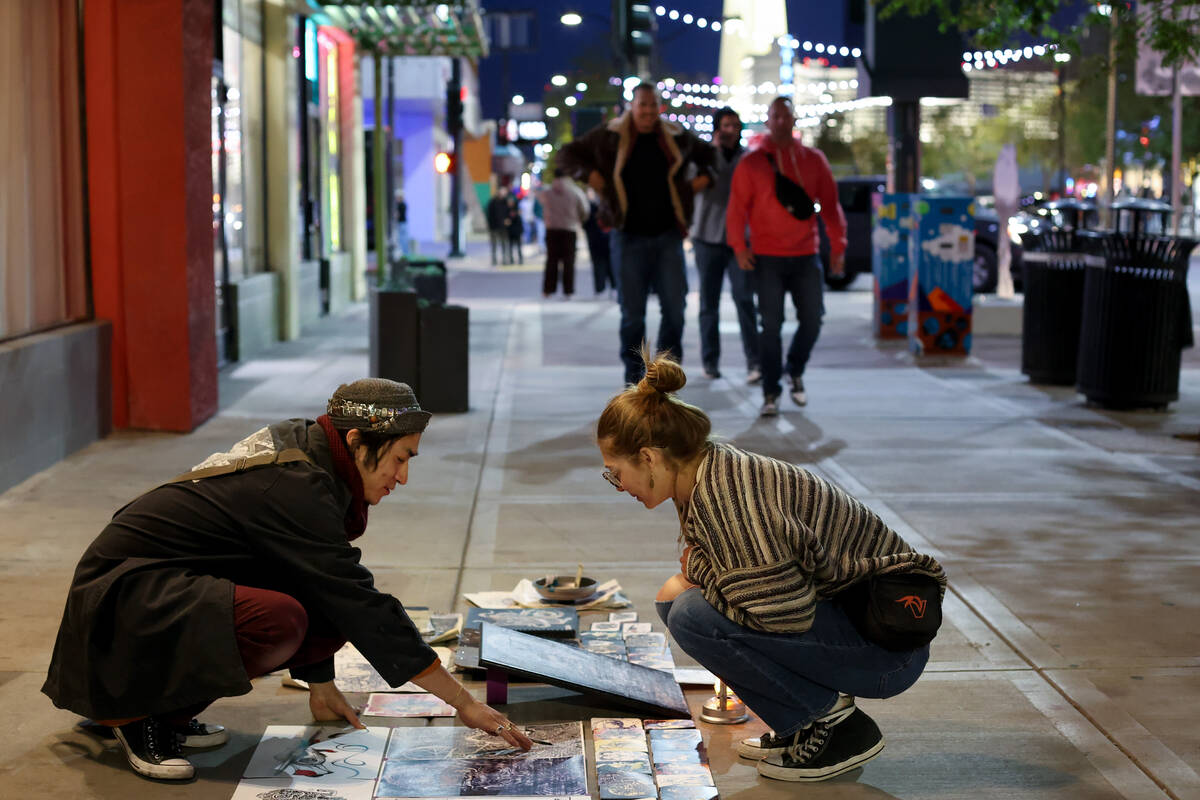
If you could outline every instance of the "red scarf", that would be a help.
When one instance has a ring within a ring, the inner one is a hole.
[[[349,542],[362,535],[367,525],[369,507],[365,499],[362,478],[352,456],[346,446],[341,432],[335,429],[328,415],[322,415],[316,420],[326,434],[336,473],[352,492],[352,500],[346,512],[344,523],[344,529]]]

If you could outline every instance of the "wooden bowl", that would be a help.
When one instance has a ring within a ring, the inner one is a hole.
[[[597,581],[588,577],[582,577],[579,587],[575,585],[575,575],[554,576],[551,583],[547,586],[546,577],[536,579],[533,583],[535,589],[539,595],[548,600],[563,602],[573,601],[589,597],[596,593]]]

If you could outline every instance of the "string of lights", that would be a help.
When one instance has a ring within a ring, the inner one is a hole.
[[[1042,57],[1053,52],[1056,61],[1069,60],[1069,54],[1063,53],[1057,53],[1058,45],[1051,43],[1042,43],[1036,45],[1019,48],[1000,49],[987,51],[967,51],[962,54],[962,67],[965,72],[969,72],[973,70],[994,69],[1018,63],[1023,60],[1028,60]],[[1067,59],[1059,58],[1066,55]]]

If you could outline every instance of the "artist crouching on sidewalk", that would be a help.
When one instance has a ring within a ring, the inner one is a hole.
[[[883,750],[883,738],[876,724],[854,704],[854,696],[887,699],[911,687],[923,671],[938,624],[946,577],[935,559],[915,552],[871,510],[841,489],[805,469],[710,440],[709,417],[674,395],[687,381],[679,364],[661,356],[648,365],[643,379],[609,401],[598,422],[597,439],[608,481],[652,509],[668,499],[677,507],[683,545],[682,572],[666,582],[657,596],[658,611],[679,646],[733,689],[772,730],[739,744],[738,754],[757,761],[760,775],[795,781],[819,781],[858,767]]]
[[[363,728],[354,710],[334,684],[334,653],[349,640],[393,687],[412,681],[455,707],[464,725],[491,732],[526,750],[533,744],[499,712],[477,701],[446,671],[395,598],[378,590],[353,541],[365,531],[369,509],[406,481],[429,418],[407,385],[369,377],[338,388],[317,421],[293,419],[271,425],[123,507],[81,557],[71,585],[44,692],[58,705],[112,728],[135,772],[151,778],[187,780],[195,773],[180,748],[223,745],[230,737],[222,726],[200,723],[195,717],[216,699],[249,693],[252,679],[283,667],[310,686],[310,708],[316,721],[344,720]]]

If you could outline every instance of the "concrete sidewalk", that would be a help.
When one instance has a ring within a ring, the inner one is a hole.
[[[1164,413],[1112,413],[1086,407],[1072,390],[1031,385],[1018,373],[1019,340],[981,337],[967,360],[915,363],[900,346],[879,346],[869,336],[870,281],[862,277],[851,292],[826,294],[826,324],[806,378],[811,403],[801,411],[785,401],[778,420],[760,421],[757,391],[744,385],[732,305],[722,313],[724,379],[705,381],[698,368],[696,295],[689,297],[684,364],[694,370],[682,396],[711,413],[716,433],[748,448],[799,463],[839,483],[874,508],[913,545],[940,558],[950,577],[943,624],[927,672],[913,689],[890,701],[862,701],[889,741],[879,759],[834,781],[802,787],[758,778],[752,763],[734,757],[731,743],[764,729],[758,721],[727,728],[702,725],[716,782],[725,798],[1086,798],[1200,798],[1200,538],[1196,537],[1200,475],[1197,445],[1171,436],[1200,429],[1200,358],[1187,351],[1180,400]],[[619,389],[616,304],[591,297],[590,275],[582,268],[575,300],[540,300],[540,273],[491,269],[473,262],[451,269],[450,298],[471,307],[471,412],[434,417],[405,490],[373,510],[368,534],[359,542],[380,586],[407,603],[462,610],[461,592],[510,588],[520,579],[584,563],[588,575],[619,579],[645,619],[653,619],[653,592],[678,566],[678,523],[669,507],[649,512],[604,482],[591,428],[606,400]],[[132,497],[272,420],[319,414],[332,388],[367,371],[367,319],[361,306],[222,374],[220,414],[188,436],[123,432],[88,448],[0,496],[0,540],[8,557],[0,568],[0,699],[9,713],[10,744],[0,762],[0,797],[228,798],[265,726],[308,722],[307,698],[268,675],[248,696],[220,701],[204,716],[233,730],[229,746],[194,757],[200,778],[186,786],[152,783],[133,776],[120,753],[75,730],[76,716],[56,709],[39,692],[72,570],[79,555],[116,508]],[[586,718],[611,712],[557,690],[514,689],[509,712],[518,721]],[[649,331],[656,331],[657,307],[651,302]]]

